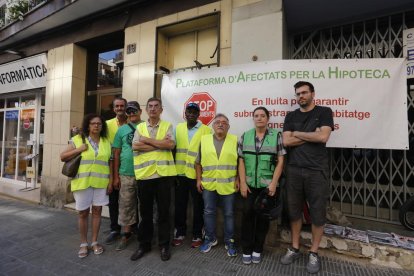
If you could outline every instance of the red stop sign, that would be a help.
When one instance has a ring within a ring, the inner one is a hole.
[[[200,114],[199,119],[203,124],[208,125],[209,125],[214,118],[216,114],[217,103],[216,103],[215,99],[210,96],[209,93],[205,92],[200,92],[198,93],[193,93],[191,97],[185,102],[184,107],[184,112],[187,105],[192,102],[198,104],[200,108]]]
[[[23,128],[25,129],[29,129],[31,124],[29,119],[25,119],[23,122]]]

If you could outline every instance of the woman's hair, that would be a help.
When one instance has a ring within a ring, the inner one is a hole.
[[[257,110],[263,110],[265,113],[267,118],[269,119],[270,115],[270,114],[267,108],[262,106],[258,106],[260,107],[255,108],[253,112],[253,117],[255,113]]]
[[[100,118],[102,125],[101,131],[100,133],[100,137],[107,137],[107,126],[105,121],[102,116],[92,113],[84,116],[82,124],[82,135],[85,137],[89,136],[89,125],[91,120],[95,118]]]

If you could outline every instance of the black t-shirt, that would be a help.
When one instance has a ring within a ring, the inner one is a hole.
[[[333,131],[334,125],[332,111],[330,107],[316,106],[311,111],[305,112],[301,112],[299,108],[292,112],[288,113],[285,119],[283,131],[289,131],[314,132],[318,127],[329,126]],[[305,142],[304,144],[297,146],[288,148],[288,165],[289,165],[318,170],[327,170],[329,167],[328,160],[328,156],[325,143],[319,143]]]

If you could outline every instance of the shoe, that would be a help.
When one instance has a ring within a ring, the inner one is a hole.
[[[103,253],[104,252],[104,248],[96,241],[91,243],[91,248],[92,248],[95,255],[99,255]]]
[[[229,257],[233,257],[237,256],[238,252],[237,254],[237,248],[236,250],[235,244],[233,239],[230,239],[225,245],[225,249],[227,250],[227,254]]]
[[[207,238],[206,238],[200,248],[200,252],[204,253],[208,253],[211,249],[212,247],[217,245],[218,244],[217,239],[211,240]]]
[[[321,262],[320,258],[317,253],[311,252],[309,252],[309,257],[306,269],[307,269],[308,273],[314,274],[315,273],[319,272],[321,268]]]
[[[243,254],[242,259],[243,264],[244,264],[248,265],[252,263],[252,255],[247,255]]]
[[[280,262],[285,265],[291,264],[292,263],[301,256],[301,254],[298,249],[296,252],[293,248],[288,248],[288,249],[285,255],[281,258]]]
[[[168,247],[162,247],[161,250],[160,254],[162,262],[163,261],[168,261],[171,257],[170,251]]]
[[[87,257],[89,252],[88,247],[88,243],[81,243],[80,246],[80,250],[78,252],[78,256],[79,258],[83,258]]]
[[[130,258],[130,260],[135,261],[143,257],[146,253],[151,251],[151,249],[144,248],[140,246],[133,254]]]
[[[191,247],[193,248],[197,248],[201,246],[203,242],[201,238],[193,238],[192,240]]]
[[[172,242],[173,247],[174,246],[179,246],[183,244],[185,237],[186,236],[175,236]]]
[[[115,231],[111,231],[109,235],[106,238],[104,243],[107,245],[113,244],[120,236],[120,233]]]
[[[261,253],[253,252],[252,257],[252,261],[254,264],[258,264],[260,263],[262,259],[261,257]]]
[[[128,241],[130,240],[132,234],[130,233],[123,233],[122,235],[121,233],[121,238],[115,250],[117,251],[121,251],[127,248]]]

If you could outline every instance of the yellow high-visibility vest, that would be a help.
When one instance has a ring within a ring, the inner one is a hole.
[[[107,129],[108,139],[111,144],[112,145],[114,141],[115,136],[119,127],[119,123],[116,117],[112,119],[106,121],[107,127]]]
[[[158,149],[153,151],[147,152],[140,152],[134,151],[134,168],[135,176],[137,180],[145,179],[151,176],[156,173],[161,176],[176,176],[176,171],[175,164],[171,150],[166,150]],[[171,124],[165,121],[160,121],[158,131],[157,129],[156,139],[160,140],[164,139]],[[146,137],[150,137],[147,127],[147,125],[144,121],[143,123],[138,124],[137,129],[140,135]]]
[[[238,157],[237,148],[237,136],[231,134],[227,134],[219,157],[218,159],[213,140],[213,134],[205,135],[201,138],[201,148],[202,184],[204,189],[211,191],[215,191],[221,195],[228,195],[235,192],[235,186],[234,188],[237,172],[237,161]]]
[[[185,174],[188,178],[192,179],[196,179],[195,164],[196,157],[197,157],[201,139],[202,135],[211,134],[212,130],[207,126],[203,124],[200,126],[193,136],[190,142],[188,140],[188,132],[187,123],[185,122],[177,125],[176,130],[176,149],[175,162],[176,166],[177,174]]]
[[[86,189],[89,187],[98,188],[107,188],[109,181],[110,173],[109,164],[109,160],[111,156],[111,145],[108,140],[108,139],[101,137],[99,144],[98,154],[95,158],[95,152],[92,146],[86,138],[84,142],[88,145],[88,149],[81,153],[81,162],[78,171],[77,175],[71,180],[71,191],[74,191]],[[72,140],[76,148],[79,148],[83,143],[82,139],[80,135],[76,135]]]

